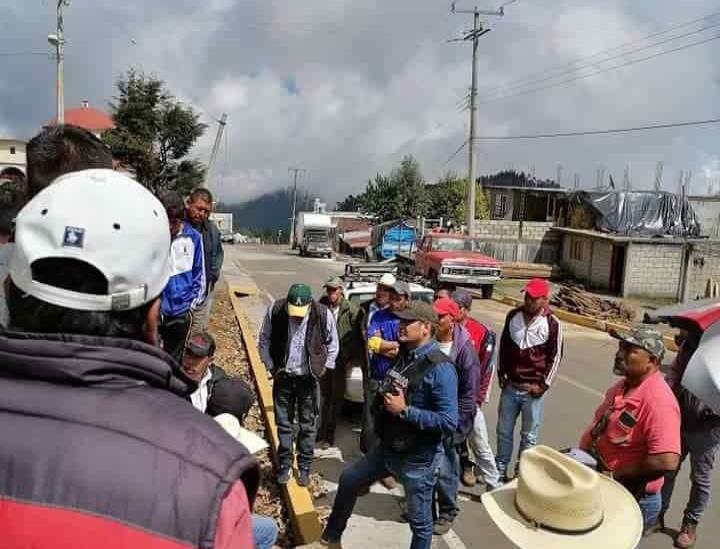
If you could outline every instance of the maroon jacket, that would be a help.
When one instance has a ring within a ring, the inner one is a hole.
[[[549,387],[552,383],[562,356],[563,335],[560,323],[547,307],[527,325],[521,307],[511,311],[507,316],[500,343],[498,374],[500,381],[506,380],[519,384],[543,384]]]

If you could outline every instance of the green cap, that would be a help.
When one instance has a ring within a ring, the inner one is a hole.
[[[312,299],[312,295],[310,287],[305,284],[293,284],[290,288],[287,295],[288,315],[296,317],[304,317],[306,314]]]
[[[409,305],[401,311],[393,313],[401,320],[414,321],[419,321],[435,323],[435,325],[438,321],[438,317],[431,305],[421,301],[411,301]]]
[[[626,330],[614,330],[610,332],[611,336],[622,341],[641,348],[657,358],[658,360],[662,360],[665,352],[665,347],[662,335],[658,330],[644,325],[638,325]]]
[[[344,285],[343,279],[341,277],[337,276],[332,276],[325,282],[324,287],[333,289],[342,288]]]

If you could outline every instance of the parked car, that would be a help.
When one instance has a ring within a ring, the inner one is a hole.
[[[377,285],[375,282],[348,282],[345,288],[345,296],[350,302],[359,306],[364,303],[374,298]],[[363,403],[364,399],[362,369],[358,366],[355,366],[347,372],[346,379],[345,400],[356,403]],[[411,299],[432,303],[434,295],[434,291],[430,288],[414,283],[410,283]]]

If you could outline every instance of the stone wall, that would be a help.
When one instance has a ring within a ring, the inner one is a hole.
[[[550,222],[525,222],[502,220],[476,220],[474,235],[484,241],[482,252],[501,261],[554,264],[558,262],[560,249],[562,241],[561,234],[552,230],[554,224]]]
[[[640,243],[634,242],[628,245],[628,252],[623,290],[623,297],[638,296],[675,298],[678,293],[678,287],[681,276],[683,248],[683,244]]]

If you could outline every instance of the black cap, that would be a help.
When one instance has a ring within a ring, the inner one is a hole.
[[[402,320],[415,321],[419,320],[425,322],[438,323],[438,317],[431,305],[421,301],[411,301],[407,308],[394,313],[396,317]]]
[[[206,413],[214,417],[224,413],[229,413],[236,417],[242,424],[251,407],[255,400],[254,394],[248,384],[240,379],[231,377],[220,378],[214,385],[206,409]]]
[[[198,332],[191,335],[186,344],[186,351],[196,357],[209,357],[214,355],[216,347],[213,337],[208,332]]]

